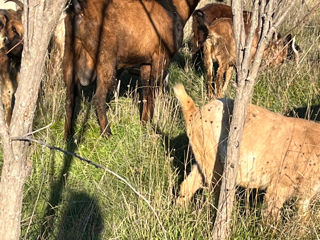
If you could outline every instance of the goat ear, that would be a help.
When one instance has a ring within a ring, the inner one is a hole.
[[[283,44],[284,46],[288,44],[289,43],[292,47],[293,45],[291,44],[295,44],[293,42],[293,38],[291,34],[288,34],[285,38],[283,42]]]
[[[274,32],[272,36],[272,41],[276,41],[280,39],[282,38],[280,37],[282,37],[280,33],[278,33]]]
[[[194,13],[194,15],[196,18],[199,24],[202,25],[205,23],[205,14],[204,12],[200,10],[196,10]]]
[[[294,49],[295,53],[297,52],[301,53],[302,51],[302,50],[298,44],[296,43],[295,38],[294,36],[293,38],[291,34],[290,34],[286,37],[290,40],[288,42],[292,40],[291,45],[292,49]]]
[[[279,33],[277,33],[277,40],[281,39],[282,37],[283,36]]]
[[[288,34],[285,39],[286,44],[287,43],[292,40],[292,35],[290,34]]]
[[[9,20],[9,13],[6,11],[8,10],[0,9],[0,15],[3,15],[5,18],[6,20],[6,24]]]
[[[74,9],[74,11],[76,14],[80,14],[82,11],[83,10],[81,5],[81,1],[77,0],[72,0],[72,4]]]

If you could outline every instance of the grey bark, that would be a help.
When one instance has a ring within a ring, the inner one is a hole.
[[[48,44],[52,33],[66,3],[66,0],[24,0],[24,11],[23,15],[24,35],[24,48],[22,56],[22,60],[19,85],[15,96],[16,100],[10,127],[8,128],[4,120],[3,106],[0,103],[0,133],[4,156],[1,176],[0,189],[0,233],[1,239],[8,240],[19,239],[21,231],[20,226],[24,184],[31,172],[32,168],[32,160],[28,158],[28,153],[29,143],[21,141],[11,141],[11,138],[18,136],[24,136],[32,130],[32,126],[41,79],[41,74],[43,71]]]
[[[247,40],[245,37],[243,18],[243,12],[242,1],[237,0],[233,0],[232,4],[234,32],[237,52],[236,70],[237,76],[237,83],[236,96],[234,102],[234,106],[228,141],[227,156],[225,162],[216,220],[214,225],[213,234],[213,238],[221,240],[228,239],[230,235],[230,225],[232,218],[232,212],[234,201],[236,186],[236,180],[239,163],[240,149],[243,132],[248,106],[251,100],[263,53],[273,34],[282,22],[296,1],[257,0],[253,0],[253,11],[251,28]],[[257,27],[260,35],[257,51],[252,62],[250,59],[250,52],[252,45],[253,36]]]

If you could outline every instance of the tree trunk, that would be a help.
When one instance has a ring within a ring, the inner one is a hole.
[[[224,172],[222,176],[222,182],[216,219],[213,231],[213,238],[221,240],[228,239],[230,235],[229,225],[232,219],[232,212],[236,187],[236,181],[239,164],[240,150],[241,143],[248,106],[251,100],[263,53],[275,30],[281,23],[295,2],[293,1],[289,3],[284,1],[276,7],[274,5],[274,0],[264,1],[266,0],[254,0],[251,21],[251,26],[249,34],[246,40],[244,29],[242,1],[236,0],[232,0],[233,22],[234,34],[236,45],[237,59],[236,63],[237,81],[236,97],[235,98],[229,136],[228,140],[227,155],[224,167]],[[251,62],[250,54],[253,39],[257,26],[260,36],[257,50],[254,57]]]
[[[29,143],[25,142],[13,141],[11,139],[18,136],[22,136],[28,134],[32,129],[32,124],[43,70],[45,61],[46,52],[51,35],[57,23],[59,17],[66,3],[66,0],[43,0],[39,1],[35,0],[25,0],[24,5],[23,19],[24,31],[24,48],[22,56],[22,60],[19,85],[15,96],[16,100],[11,123],[10,128],[7,127],[4,120],[3,106],[0,103],[0,132],[4,155],[0,186],[0,233],[1,239],[19,239],[21,231],[20,225],[23,195],[23,188],[32,168],[32,160],[27,158]]]

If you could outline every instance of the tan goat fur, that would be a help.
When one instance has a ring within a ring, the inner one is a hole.
[[[239,168],[237,175],[236,184],[246,188],[255,188],[266,190],[265,202],[267,206],[265,214],[278,217],[284,202],[293,197],[298,197],[299,214],[306,213],[311,200],[320,188],[320,124],[301,119],[285,117],[254,105],[250,105],[246,119],[244,132],[240,148]],[[182,204],[189,201],[193,195],[204,183],[209,184],[218,179],[212,177],[214,173],[221,175],[227,149],[227,142],[233,106],[233,99],[215,99],[198,109],[191,98],[187,94],[182,84],[174,87],[175,94],[181,105],[185,120],[189,140],[197,162],[193,167],[191,172],[181,185],[179,194],[178,203]]]

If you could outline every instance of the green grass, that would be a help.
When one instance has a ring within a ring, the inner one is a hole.
[[[158,97],[153,122],[144,126],[140,124],[138,106],[134,93],[130,92],[109,103],[108,115],[113,135],[108,139],[101,137],[93,106],[90,101],[80,100],[80,109],[75,127],[75,138],[67,143],[63,141],[64,127],[64,108],[65,90],[61,75],[45,75],[43,81],[43,89],[40,95],[33,130],[49,126],[34,135],[39,139],[68,151],[76,153],[115,172],[124,178],[138,191],[146,197],[156,212],[167,233],[165,233],[148,205],[125,184],[111,174],[79,160],[36,144],[32,144],[30,155],[33,161],[33,171],[25,187],[23,207],[22,232],[22,239],[162,239],[210,239],[215,216],[214,197],[210,189],[206,188],[184,209],[174,203],[177,188],[193,160],[185,132],[184,122],[178,104],[171,91]],[[252,102],[284,115],[301,108],[311,109],[319,104],[320,75],[319,64],[320,28],[318,24],[319,12],[305,25],[294,30],[298,43],[304,51],[299,68],[292,62],[288,61],[278,68],[268,69],[259,74]],[[289,203],[283,212],[284,220],[272,225],[260,216],[261,203],[249,208],[237,201],[235,207],[231,229],[232,233],[231,239],[317,239],[320,232],[320,212],[319,203],[316,198],[311,211],[312,220],[305,226],[301,226],[294,216],[294,208]],[[206,80],[203,72],[196,70],[191,60],[191,53],[187,48],[183,48],[170,66],[170,91],[175,83],[181,82],[199,106],[209,101],[206,96]],[[234,98],[234,88],[230,85],[226,96]],[[303,235],[298,231],[303,227],[308,227]],[[291,28],[287,22],[283,27],[284,31]]]

